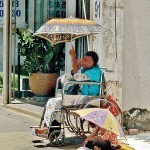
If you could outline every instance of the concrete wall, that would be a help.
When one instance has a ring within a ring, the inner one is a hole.
[[[109,94],[113,94],[119,101],[120,106],[122,102],[122,56],[123,36],[123,1],[121,0],[117,0],[116,3],[116,13],[115,10],[115,0],[94,0],[93,3],[93,20],[98,23],[100,24],[104,27],[110,30],[111,31],[104,34],[100,34],[95,36],[93,44],[93,49],[98,53],[100,57],[100,61],[99,62],[101,67],[105,67],[108,69],[105,73],[106,78],[107,82],[107,93]],[[96,4],[100,4],[100,17],[97,13]]]
[[[3,38],[2,40],[3,34],[2,29],[0,29],[0,57],[1,55],[0,60],[0,71],[2,71],[3,65],[2,66],[3,62],[3,56],[2,58],[3,54]]]
[[[150,1],[148,0],[125,0],[124,3],[124,38],[123,59],[123,109],[125,110],[129,109],[133,107],[144,108],[150,109],[150,94],[149,96],[150,90],[150,10],[149,12],[150,5]]]
[[[69,53],[69,52],[71,48],[71,43],[75,48],[75,41],[73,41],[70,43],[71,42],[66,42],[65,49],[65,72],[70,72],[72,68],[71,65],[71,59]],[[76,17],[76,0],[66,0],[66,17],[71,17],[69,16]],[[72,7],[73,6],[75,7]]]

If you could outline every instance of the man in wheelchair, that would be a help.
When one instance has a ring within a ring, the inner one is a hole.
[[[75,50],[72,46],[72,49],[70,51],[70,55],[72,59],[72,66],[73,68],[71,72],[73,76],[74,80],[79,81],[89,81],[100,82],[101,78],[102,71],[97,63],[98,63],[99,58],[96,52],[92,51],[88,51],[85,55],[83,59],[77,59]],[[82,95],[90,95],[94,96],[99,95],[100,87],[97,85],[83,85],[82,88]]]
[[[70,49],[70,54],[72,61],[72,68],[73,68],[70,75],[67,75],[65,74],[61,81],[64,82],[67,80],[72,79],[73,79],[76,81],[91,81],[100,83],[102,72],[98,64],[97,65],[99,58],[96,52],[92,51],[88,51],[85,55],[83,59],[77,59],[75,50],[73,46],[72,47],[71,51]],[[49,99],[47,103],[43,112],[43,113],[40,124],[40,128],[35,128],[35,133],[38,134],[48,134],[48,128],[50,124],[50,122],[53,122],[51,118],[54,110],[59,110],[61,109],[61,105],[62,97],[59,97],[55,98]],[[81,93],[82,95],[91,96],[98,96],[100,91],[100,86],[91,84],[91,85],[84,84],[81,88]],[[60,121],[59,118],[57,120],[57,114],[55,119],[56,121],[55,123]],[[41,128],[42,123],[44,128]],[[85,103],[85,98],[84,101]]]

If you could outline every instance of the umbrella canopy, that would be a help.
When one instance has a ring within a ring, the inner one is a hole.
[[[108,109],[94,108],[86,108],[88,109],[83,109],[75,111],[72,112],[78,115],[82,118],[93,123],[98,126],[100,126],[100,127],[108,130],[112,132],[121,137],[125,137],[125,135],[120,124],[116,118],[114,116]]]
[[[52,19],[48,21],[37,30],[34,34],[35,35],[45,39],[51,42],[53,45],[59,43],[64,42],[68,42],[77,39],[77,38],[89,35],[98,33],[102,33],[107,32],[107,29],[104,28],[100,25],[90,20],[76,18],[70,17],[71,18],[66,18],[58,19],[60,18],[54,19]]]

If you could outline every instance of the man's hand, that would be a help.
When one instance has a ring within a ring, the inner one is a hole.
[[[87,136],[85,140],[83,141],[81,145],[83,146],[87,146],[86,145],[88,141],[91,141],[95,138],[92,136]]]
[[[72,47],[69,53],[71,57],[72,61],[72,65],[73,71],[72,73],[74,74],[77,73],[77,72],[82,66],[81,60],[80,59],[78,63],[78,60],[76,56],[76,52],[73,46]]]
[[[69,53],[72,59],[76,59],[76,52],[73,46],[72,47]]]

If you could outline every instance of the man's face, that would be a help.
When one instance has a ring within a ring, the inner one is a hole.
[[[89,56],[84,56],[82,63],[83,68],[86,69],[92,68],[94,66],[94,62],[93,59]]]

